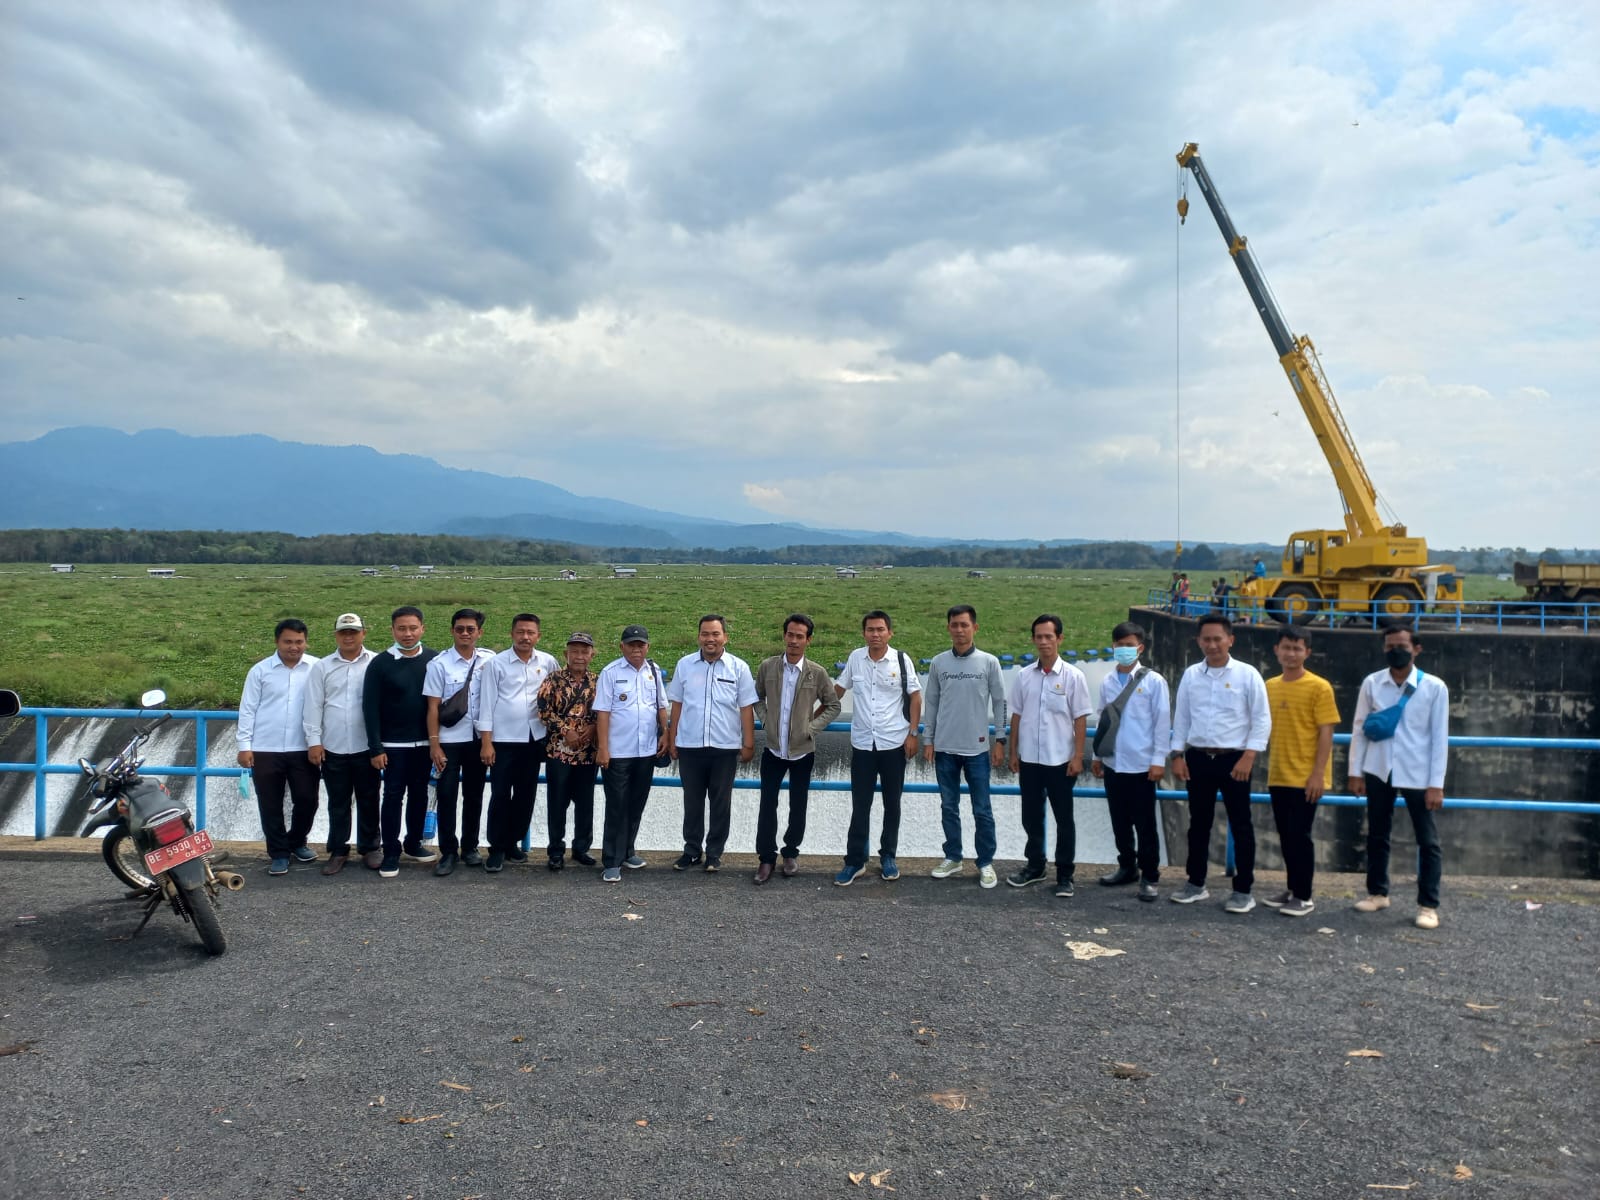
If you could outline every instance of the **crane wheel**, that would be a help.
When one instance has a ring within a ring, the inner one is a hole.
[[[1266,611],[1272,619],[1282,624],[1309,625],[1319,616],[1318,593],[1310,585],[1291,583],[1282,586],[1267,600]]]
[[[1372,602],[1372,611],[1377,618],[1405,618],[1419,615],[1422,599],[1420,592],[1413,587],[1405,584],[1387,584],[1377,589]]]

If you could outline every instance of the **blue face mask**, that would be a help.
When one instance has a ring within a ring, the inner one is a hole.
[[[1121,666],[1129,666],[1138,662],[1140,654],[1140,648],[1136,646],[1114,646],[1113,651],[1113,656],[1116,663]]]

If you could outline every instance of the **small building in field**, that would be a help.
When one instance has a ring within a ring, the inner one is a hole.
[[[558,572],[557,579],[567,581],[576,580],[578,576],[577,572],[572,569],[563,569]]]
[[[858,577],[859,572],[854,567],[840,567],[836,569],[836,577],[842,579],[853,579]]]
[[[967,577],[973,579],[984,579],[989,578],[988,573],[982,570],[970,570],[966,573]]]
[[[74,564],[68,563],[51,563],[50,567],[51,573],[73,573],[75,569]]]
[[[176,572],[174,568],[148,568],[147,573],[150,577],[161,578],[170,578],[175,577]]]
[[[362,569],[360,573],[362,576],[375,577],[381,573],[377,567],[368,567]]]
[[[435,568],[433,565],[419,565],[417,568],[419,574],[430,574],[434,572]]]
[[[631,578],[637,576],[637,568],[627,567],[613,567],[613,574],[615,578]]]

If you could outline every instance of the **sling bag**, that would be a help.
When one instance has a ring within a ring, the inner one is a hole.
[[[1392,738],[1396,732],[1405,706],[1416,690],[1416,684],[1407,683],[1397,703],[1386,708],[1369,713],[1363,723],[1363,732],[1367,739],[1374,741],[1383,741]],[[1423,677],[1423,672],[1419,669],[1415,672],[1419,680]]]
[[[1150,669],[1142,665],[1132,676],[1116,699],[1105,706],[1098,719],[1093,744],[1094,757],[1104,760],[1114,753],[1117,734],[1123,710],[1142,679]]]
[[[469,706],[471,682],[480,657],[475,654],[465,681],[460,689],[445,701],[440,704],[438,710],[438,722],[443,727],[453,727],[466,715]]]

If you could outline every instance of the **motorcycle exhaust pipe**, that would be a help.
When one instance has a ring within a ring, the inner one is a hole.
[[[240,874],[230,871],[214,871],[216,879],[230,891],[239,891],[245,887],[245,878]]]

